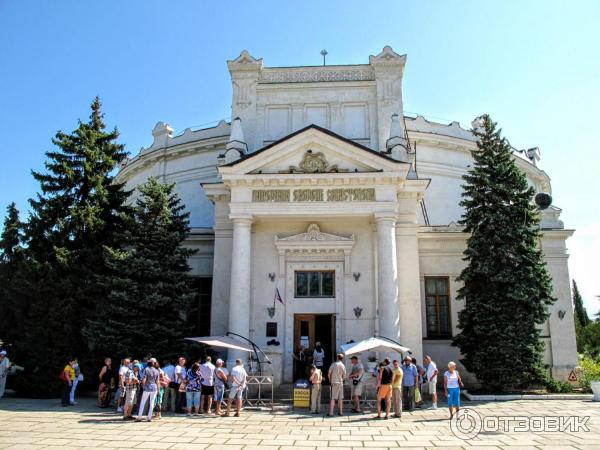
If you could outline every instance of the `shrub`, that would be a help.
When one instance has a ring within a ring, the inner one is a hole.
[[[591,391],[591,381],[600,381],[600,361],[589,356],[583,355],[580,359],[580,363],[577,369],[578,377],[581,387],[587,391]]]
[[[573,388],[570,383],[559,380],[553,378],[549,378],[546,382],[546,388],[548,392],[553,393],[569,393],[573,392]]]

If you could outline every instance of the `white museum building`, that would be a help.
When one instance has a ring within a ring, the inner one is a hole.
[[[471,152],[476,148],[474,135],[456,122],[441,124],[403,113],[402,81],[406,58],[386,46],[378,55],[369,57],[368,64],[294,67],[268,67],[244,50],[238,58],[227,62],[232,82],[232,121],[196,131],[189,128],[176,135],[169,125],[160,121],[154,128],[152,145],[124,163],[117,177],[131,190],[151,176],[173,183],[190,213],[191,231],[185,245],[199,250],[189,261],[196,279],[198,328],[202,335],[220,335],[230,331],[250,338],[264,350],[273,362],[276,383],[294,381],[294,353],[302,344],[310,349],[320,340],[326,351],[326,366],[341,345],[379,334],[410,347],[418,361],[427,353],[442,366],[461,357],[450,341],[457,332],[457,313],[464,305],[456,298],[467,235],[457,223],[463,214],[459,204],[464,175],[472,162]],[[543,238],[541,242],[557,300],[541,333],[546,344],[546,359],[556,377],[565,379],[577,362],[566,240],[574,231],[565,228],[559,218],[561,210],[551,205],[542,215]],[[514,152],[515,161],[537,192],[551,192],[550,178],[540,167],[540,153],[535,149]],[[282,302],[273,300],[278,290]]]

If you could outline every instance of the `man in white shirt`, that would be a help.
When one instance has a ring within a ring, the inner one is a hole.
[[[185,404],[186,394],[185,392],[179,392],[180,384],[185,382],[187,377],[186,364],[186,359],[183,357],[179,357],[178,364],[175,368],[175,381],[176,385],[174,387],[176,398],[176,407],[175,412],[179,413],[183,413],[183,405]]]
[[[208,415],[212,414],[211,410],[214,393],[214,377],[215,367],[212,363],[211,356],[206,356],[205,363],[200,366],[201,386],[201,406],[200,411],[203,411],[204,404],[206,401],[206,408],[205,410]]]
[[[432,404],[431,409],[437,409],[437,380],[438,370],[436,365],[428,354],[424,359],[424,365],[426,370],[428,389],[429,394],[431,394],[432,398]]]
[[[4,396],[6,382],[10,366],[10,362],[7,356],[7,352],[3,350],[0,353],[0,398]]]
[[[229,416],[233,399],[236,398],[236,412],[235,417],[239,417],[242,403],[243,393],[246,387],[247,374],[240,359],[236,359],[236,366],[231,371],[230,379],[232,380],[231,388],[229,394],[225,416]]]
[[[125,376],[128,370],[129,370],[130,358],[124,358],[118,372],[118,380],[119,394],[117,398],[117,412],[122,413],[124,404],[125,396],[125,388],[124,384]]]
[[[346,370],[343,362],[344,356],[341,354],[337,354],[337,361],[331,365],[328,372],[328,376],[331,386],[331,395],[330,406],[328,416],[333,416],[336,401],[338,401],[339,415],[343,416],[343,382],[346,377]]]
[[[162,370],[169,380],[169,385],[165,389],[163,397],[163,402],[161,408],[162,411],[166,411],[170,409],[171,411],[175,411],[176,390],[172,389],[172,384],[175,380],[175,367],[170,360],[164,360]]]

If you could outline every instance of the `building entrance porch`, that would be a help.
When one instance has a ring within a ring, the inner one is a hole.
[[[309,368],[313,361],[313,353],[316,343],[319,342],[324,352],[323,371],[325,376],[328,369],[333,360],[336,350],[336,328],[335,326],[336,318],[334,314],[294,314],[294,356],[294,380],[302,378],[308,379],[310,373]],[[304,360],[300,357],[300,352],[303,348]]]

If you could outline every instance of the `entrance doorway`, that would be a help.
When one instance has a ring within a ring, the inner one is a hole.
[[[301,378],[308,378],[308,368],[312,361],[312,357],[316,342],[320,342],[325,352],[324,365],[324,382],[326,377],[326,373],[335,356],[336,348],[335,321],[335,315],[331,314],[294,314],[294,354],[298,355],[300,348],[304,346],[305,362],[303,363],[294,357],[294,380]]]

